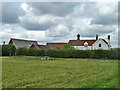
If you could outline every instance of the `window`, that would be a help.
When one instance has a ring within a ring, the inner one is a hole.
[[[101,47],[101,44],[99,44],[99,47]]]
[[[84,44],[84,47],[88,47],[88,43],[86,41]]]

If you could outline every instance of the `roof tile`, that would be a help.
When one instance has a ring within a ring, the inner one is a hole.
[[[78,46],[84,46],[84,43],[87,42],[88,44],[88,46],[92,46],[92,44],[97,40],[69,40],[68,44],[69,43],[73,43],[73,45]]]

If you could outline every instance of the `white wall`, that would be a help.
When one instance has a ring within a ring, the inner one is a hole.
[[[98,40],[91,46],[86,47],[82,46],[73,46],[75,49],[80,50],[94,50],[101,49],[106,50],[110,49],[106,43],[101,39]],[[101,44],[101,47],[99,47],[99,44]]]
[[[107,44],[101,39],[97,40],[92,46],[93,50],[100,49],[108,50],[109,48]],[[101,44],[101,47],[99,47],[99,44]]]
[[[73,46],[75,49],[80,50],[91,50],[93,48],[90,46],[86,47],[82,46]]]

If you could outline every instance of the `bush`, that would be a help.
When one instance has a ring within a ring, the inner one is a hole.
[[[2,45],[2,56],[14,56],[16,53],[16,49],[14,45]]]
[[[45,49],[41,50],[43,49],[38,50],[40,49],[27,48],[23,47],[25,48],[21,48],[17,49],[16,54],[17,52],[17,55],[33,56],[48,56],[52,57],[65,58],[88,58],[103,59],[118,59],[118,50],[120,51],[120,49],[116,49],[106,50],[77,50],[70,48],[61,48],[49,49]],[[12,47],[8,49],[8,45],[7,47],[5,46],[3,46],[2,52],[3,50],[3,55],[8,55],[12,54],[10,55],[15,55],[15,50],[13,50],[13,47]]]
[[[43,56],[44,52],[44,50],[42,50],[31,48],[30,49],[25,47],[23,48],[21,48],[17,49],[17,55],[21,55],[32,56]]]
[[[28,50],[28,56],[36,56],[37,54],[37,49],[32,48]]]
[[[25,56],[29,55],[28,51],[29,53],[29,49],[25,47],[17,49],[17,55],[27,55]]]
[[[88,57],[90,58],[94,58],[95,54],[94,50],[87,50],[88,52]]]
[[[75,48],[74,48],[72,43],[67,43],[69,44],[64,45],[63,49],[74,49],[75,51]]]
[[[119,59],[118,55],[120,50],[120,49],[111,49],[107,54],[109,59]]]
[[[110,50],[94,50],[95,53],[94,56],[95,59],[101,59],[99,58],[104,59],[108,59],[108,51]]]
[[[0,56],[2,56],[2,45],[0,45]]]

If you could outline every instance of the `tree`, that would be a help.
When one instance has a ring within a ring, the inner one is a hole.
[[[25,47],[17,49],[17,55],[27,55],[25,56],[29,55],[28,51],[29,53],[29,49]]]
[[[16,49],[14,45],[2,45],[2,56],[11,56],[15,55],[16,51]]]
[[[74,48],[72,43],[67,43],[66,46],[65,44],[63,48],[66,49],[76,49]]]
[[[57,48],[54,48],[58,50],[62,48],[60,47],[56,47]]]

